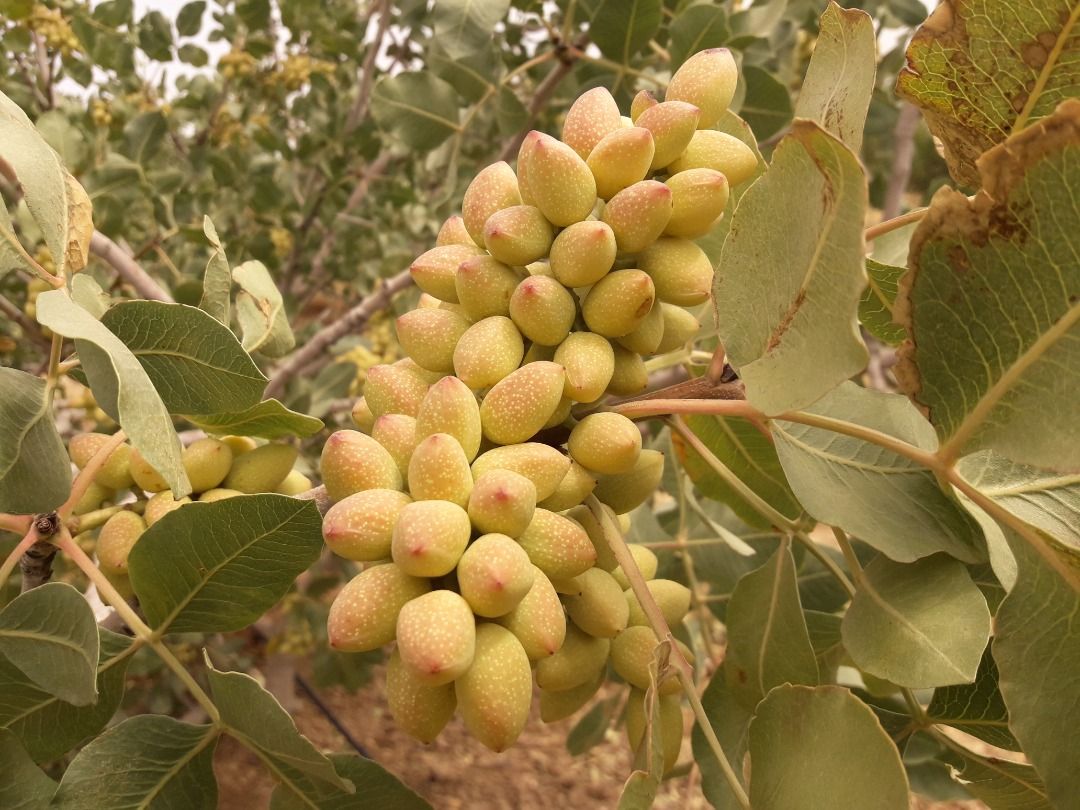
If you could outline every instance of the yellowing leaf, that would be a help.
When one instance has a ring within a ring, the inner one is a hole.
[[[979,175],[975,163],[979,155],[1031,123],[1051,114],[1060,101],[1080,94],[1080,10],[1078,0],[945,0],[918,30],[907,50],[907,65],[898,78],[897,91],[921,108],[932,132],[942,140],[951,174],[961,184],[978,185]]]
[[[983,188],[972,200],[948,187],[938,192],[912,241],[908,273],[902,280],[893,314],[909,331],[910,341],[901,351],[897,374],[910,397],[925,409],[939,436],[942,456],[952,459],[980,449],[994,449],[1018,463],[1063,470],[1080,467],[1080,424],[1075,411],[1080,394],[1080,197],[1080,101],[1070,100],[1053,115],[988,152],[979,162]]]
[[[68,220],[67,241],[65,257],[68,272],[75,273],[85,268],[89,255],[90,240],[94,230],[92,218],[92,205],[86,192],[80,183],[72,176],[65,171]]]

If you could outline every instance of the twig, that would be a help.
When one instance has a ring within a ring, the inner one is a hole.
[[[31,524],[24,536],[0,566],[0,586],[6,583],[11,574],[25,552],[39,540],[38,532],[35,525]]]
[[[361,74],[357,97],[347,117],[344,128],[344,133],[349,134],[365,119],[370,102],[370,98],[375,72],[375,60],[379,51],[389,25],[391,14],[388,0],[376,0],[376,8],[370,13],[379,15],[379,22],[375,36],[364,57],[361,67]]]
[[[914,154],[914,138],[920,118],[920,113],[917,106],[902,100],[897,121],[893,133],[893,157],[887,186],[884,197],[882,219],[886,221],[899,216],[904,195],[910,179]]]
[[[122,279],[131,285],[139,295],[147,299],[173,303],[173,298],[122,249],[111,239],[100,232],[94,231],[90,244],[90,252],[112,267]]]
[[[74,508],[89,487],[98,471],[104,466],[114,450],[120,446],[126,439],[126,435],[122,429],[111,436],[98,450],[91,458],[75,478],[70,495],[67,500],[56,510],[61,519],[65,521],[69,519]]]
[[[884,221],[865,230],[864,235],[865,242],[869,242],[880,236],[903,227],[908,224],[919,221],[926,216],[928,209],[924,207],[912,210],[904,214]]]
[[[623,538],[595,496],[590,495],[586,502],[595,519],[599,522],[606,540],[629,582],[632,590],[648,620],[658,641],[670,643],[670,657],[684,692],[692,707],[697,721],[720,767],[723,777],[739,805],[746,810],[750,810],[749,799],[718,739],[697,693],[693,669],[680,650],[668,625]]]
[[[0,294],[0,312],[19,325],[24,334],[44,348],[51,345],[50,339],[44,335],[40,327],[15,305],[5,297]]]
[[[327,348],[342,337],[361,328],[373,315],[387,307],[395,295],[412,284],[412,278],[409,270],[404,270],[386,281],[358,304],[335,321],[315,334],[276,371],[264,395],[268,398],[280,397],[288,382],[299,373],[313,370],[329,361],[326,352]]]
[[[560,54],[559,63],[554,66],[536,88],[531,102],[528,109],[528,115],[525,123],[516,135],[506,141],[496,161],[508,161],[515,157],[525,137],[532,127],[537,117],[546,105],[562,80],[571,72],[578,58],[575,54],[576,48],[569,48],[564,55]]]
[[[314,688],[301,674],[297,673],[294,679],[295,683],[300,689],[315,705],[324,716],[338,732],[360,756],[370,759],[370,755],[363,745],[354,737],[325,702]]]
[[[19,566],[22,577],[21,586],[21,592],[25,592],[44,584],[50,580],[53,573],[52,564],[57,552],[57,547],[51,542],[47,540],[41,540],[32,544],[19,559]]]

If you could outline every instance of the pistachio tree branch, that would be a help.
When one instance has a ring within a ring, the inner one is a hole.
[[[172,303],[173,299],[138,263],[110,238],[98,231],[94,231],[90,243],[90,252],[113,268],[122,279],[129,284],[143,298]]]

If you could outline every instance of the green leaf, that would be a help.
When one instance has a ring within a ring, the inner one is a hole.
[[[742,70],[742,80],[744,84],[744,94],[739,114],[751,127],[756,138],[760,141],[767,140],[780,131],[791,122],[793,113],[792,103],[789,92],[776,76],[761,68],[747,64]]]
[[[1009,726],[1032,765],[1044,779],[1052,807],[1070,807],[1080,795],[1080,772],[1076,768],[1075,747],[1065,742],[1075,739],[1080,723],[1080,701],[1066,697],[1076,695],[1076,674],[1080,669],[1080,593],[1024,539],[1007,529],[1006,536],[1019,568],[1016,583],[1001,604],[995,619],[995,634],[992,650],[999,672],[998,685],[1009,711]],[[1074,573],[1080,568],[1080,553],[1053,546],[1051,538],[1040,532],[1040,538],[1059,555],[1061,567]]]
[[[54,109],[40,116],[35,123],[37,130],[45,140],[58,154],[63,164],[75,171],[82,169],[90,156],[90,148],[82,131],[69,119],[65,113]]]
[[[316,560],[322,548],[321,520],[314,503],[271,494],[236,497],[210,503],[196,503],[170,513],[156,522],[140,538],[129,557],[129,576],[149,624],[159,632],[224,632],[246,628],[284,596],[297,576]]]
[[[76,340],[77,353],[98,403],[124,430],[132,443],[146,460],[163,476],[176,498],[189,494],[191,488],[180,459],[181,446],[166,408],[147,373],[130,349],[105,326],[76,304],[61,289],[40,293],[37,299],[38,320],[53,331]]]
[[[973,796],[995,810],[1053,810],[1048,800],[1045,786],[1033,767],[997,758],[984,757],[971,753],[963,754],[951,748],[944,757],[954,768],[954,778]]]
[[[654,693],[657,674],[655,656],[650,663],[650,681],[653,686],[644,695],[636,690],[631,692],[630,700],[643,700],[643,711],[645,723],[642,739],[634,753],[633,770],[625,783],[617,805],[618,810],[649,810],[656,800],[664,770],[664,755],[662,722],[659,697]]]
[[[71,297],[76,303],[92,315],[96,319],[100,320],[114,303],[111,297],[107,294],[93,277],[81,272],[72,279],[71,290]]]
[[[23,195],[23,201],[41,232],[54,261],[56,274],[63,276],[71,263],[73,271],[84,266],[90,235],[84,228],[89,221],[89,204],[82,188],[64,169],[57,154],[44,140],[19,106],[0,91],[0,156],[14,172]],[[10,267],[10,251],[18,242],[5,209],[0,224],[0,239],[12,242],[5,250],[2,268]],[[81,254],[83,261],[79,263],[73,254]]]
[[[231,269],[233,280],[240,288],[236,301],[237,316],[243,337],[243,348],[248,352],[259,352],[267,357],[278,358],[289,352],[295,345],[295,338],[289,324],[281,294],[265,266],[260,261],[247,261]]]
[[[4,778],[0,780],[0,805],[7,810],[47,810],[57,789],[57,784],[39,769],[21,745],[17,737],[9,731],[0,729],[0,765],[3,769]]]
[[[267,380],[230,330],[206,312],[187,305],[154,301],[127,301],[114,306],[102,317],[102,323],[129,348],[142,365],[170,413],[212,413],[243,410],[258,403]]]
[[[433,50],[427,55],[429,68],[440,78],[450,83],[463,99],[471,103],[476,103],[485,97],[488,92],[496,89],[491,78],[499,73],[499,67],[494,49],[489,42],[487,47],[478,48],[462,58],[455,60],[437,50]]]
[[[972,199],[945,187],[935,197],[911,244],[910,271],[902,283],[895,313],[908,329],[913,344],[901,351],[896,373],[908,394],[928,411],[941,441],[944,458],[954,458],[981,449],[993,449],[1022,464],[1065,470],[1080,468],[1080,420],[1075,418],[1075,405],[1080,395],[1080,279],[1080,211],[1074,191],[1080,184],[1080,99],[1063,103],[1058,112],[996,147],[980,161],[984,189]]]
[[[686,419],[688,426],[719,460],[752,490],[786,517],[796,521],[802,514],[802,510],[787,482],[772,442],[747,420],[740,418],[709,416],[693,416]],[[672,441],[679,458],[691,479],[703,495],[727,504],[748,525],[764,529],[772,526],[715,472],[695,450],[684,442],[678,433],[672,432]]]
[[[842,617],[836,614],[804,609],[804,619],[806,623],[809,637],[814,650],[822,682],[832,682],[835,678],[837,669],[845,656],[842,639]]]
[[[426,22],[431,24],[440,47],[455,60],[465,57],[491,42],[493,32],[497,24],[505,17],[510,5],[509,0],[443,0],[434,6]]]
[[[431,810],[431,805],[402,783],[391,773],[375,762],[357,755],[341,754],[331,754],[329,757],[337,774],[355,785],[355,793],[348,793],[334,788],[322,782],[312,782],[305,792],[306,796],[318,795],[314,802],[318,810],[351,810],[357,806],[357,796],[362,796],[366,805],[389,810]],[[272,795],[269,810],[301,810],[313,806],[310,802],[299,797],[285,786],[279,786]]]
[[[152,59],[164,62],[172,59],[172,47],[173,41],[171,24],[167,16],[157,11],[151,11],[140,20],[138,26],[138,39],[140,48]]]
[[[131,655],[136,650],[131,638],[99,628],[100,657],[96,682],[98,698],[92,705],[77,707],[63,701],[38,687],[17,668],[5,659],[0,658],[0,726],[15,734],[35,762],[44,763],[58,758],[85,739],[100,732],[118,709],[124,693],[124,679]]]
[[[377,82],[372,93],[371,111],[379,127],[389,132],[415,150],[430,151],[461,130],[456,93],[451,85],[429,72],[413,72],[382,78]]]
[[[951,175],[961,184],[977,187],[980,175],[975,160],[984,152],[1028,125],[1052,114],[1061,101],[1075,96],[1080,80],[1080,64],[1068,57],[1080,50],[1080,7],[1072,0],[970,0],[962,4],[943,5],[918,29],[907,50],[907,64],[898,77],[897,92],[920,107],[932,133],[942,140]]]
[[[659,30],[662,17],[662,0],[605,0],[596,12],[590,25],[589,32],[593,42],[599,47],[604,56],[621,64],[629,64],[636,53],[646,46]]]
[[[68,584],[48,583],[16,597],[0,613],[0,654],[40,688],[75,706],[85,706],[97,700],[96,676],[99,654],[98,634],[93,612],[81,594]]]
[[[899,346],[906,337],[906,332],[902,325],[896,324],[892,311],[901,277],[907,272],[906,268],[883,264],[870,258],[866,259],[866,269],[869,282],[860,302],[858,311],[860,323],[873,335],[890,346]]]
[[[729,687],[748,707],[756,704],[774,687],[784,683],[818,684],[819,674],[815,654],[808,635],[796,582],[795,567],[789,544],[786,540],[771,558],[761,567],[740,579],[734,590],[727,612],[728,642],[725,663]]]
[[[206,0],[195,0],[184,5],[179,12],[176,19],[177,32],[182,36],[195,36],[199,32],[206,7]]]
[[[1080,473],[1058,473],[1020,465],[987,450],[961,459],[958,468],[964,478],[981,492],[1026,522],[1041,529],[1070,546],[1080,549]]]
[[[690,56],[702,50],[719,47],[725,44],[731,37],[726,11],[721,7],[713,5],[691,5],[675,17],[669,28],[670,41],[669,50],[671,57],[670,67],[673,71],[678,69]]]
[[[528,111],[515,92],[509,86],[501,85],[496,100],[496,118],[500,132],[509,136],[523,128],[528,119]]]
[[[871,675],[909,688],[926,688],[973,682],[990,635],[991,617],[984,598],[963,564],[944,555],[934,555],[909,564],[899,564],[879,555],[866,569],[842,623],[843,644],[856,665]]]
[[[808,512],[820,521],[840,527],[898,562],[910,562],[942,550],[968,563],[982,560],[982,534],[977,522],[942,490],[930,469],[878,445],[823,429],[775,419],[770,425],[775,439],[778,456],[793,490]],[[934,438],[927,422],[902,396],[869,390],[847,382],[820,399],[807,412],[870,428],[925,449],[932,449]]]
[[[567,735],[566,746],[569,753],[573,756],[580,756],[605,740],[606,733],[612,722],[614,714],[619,707],[619,701],[613,700],[609,698],[595,703],[574,725]]]
[[[974,683],[936,688],[926,712],[932,722],[951,726],[1000,748],[1019,751],[1020,746],[1008,727],[1008,712],[998,687],[998,671],[989,648],[984,651]]]
[[[71,490],[71,464],[54,422],[45,380],[15,369],[0,367],[0,513],[31,514],[51,511],[64,502]]]
[[[856,154],[860,152],[867,113],[875,84],[876,64],[876,35],[871,15],[858,9],[844,9],[831,0],[820,19],[820,31],[803,82],[794,112],[797,117],[815,120],[844,143]]]
[[[306,737],[300,734],[293,720],[272,695],[245,673],[220,671],[208,664],[208,677],[212,696],[221,716],[221,721],[228,733],[254,752],[271,771],[282,787],[296,792],[297,787],[310,783],[305,779],[297,782],[297,774],[326,782],[340,790],[351,792],[351,783],[339,776],[330,760],[319,752]]]
[[[217,807],[217,786],[212,768],[213,752],[220,732],[212,725],[192,725],[161,715],[141,715],[129,719],[109,729],[82,749],[65,771],[54,805],[59,810],[136,810],[149,807],[180,808],[187,810],[212,810]]]
[[[155,111],[138,114],[124,126],[124,155],[145,168],[158,153],[160,149],[168,130],[167,122],[163,114]]]
[[[203,67],[207,65],[209,61],[209,54],[202,48],[192,44],[184,44],[178,48],[178,58],[183,62],[191,65],[195,67]]]
[[[866,282],[863,254],[863,219],[868,197],[864,172],[852,152],[813,122],[795,121],[791,133],[778,144],[770,169],[744,194],[733,217],[714,285],[719,334],[730,360],[746,384],[747,399],[768,415],[806,406],[867,365],[867,350],[857,334],[856,308]],[[792,206],[793,199],[805,201],[806,205]]]
[[[202,292],[199,308],[208,313],[227,328],[231,321],[230,307],[231,297],[232,275],[226,255],[213,223],[208,215],[203,217],[203,231],[213,250],[204,273]]]
[[[877,810],[908,810],[908,784],[899,753],[870,709],[847,690],[832,686],[811,687],[786,685],[775,688],[758,707],[749,729],[749,748],[751,759],[750,801],[755,810],[819,810],[823,808],[873,808]]]
[[[736,775],[745,789],[745,782],[742,764],[748,749],[748,727],[754,711],[744,705],[728,687],[726,670],[722,665],[713,675],[701,698],[702,705],[724,753],[733,767]],[[727,784],[719,765],[699,725],[695,723],[692,732],[692,744],[694,760],[700,768],[703,794],[715,810],[737,810],[741,808]]]
[[[270,439],[290,437],[310,437],[322,430],[324,424],[321,420],[288,409],[275,399],[268,399],[242,411],[199,415],[185,415],[185,419],[205,431],[221,435],[234,435],[253,436]]]
[[[133,8],[132,0],[109,0],[95,6],[92,15],[93,19],[107,26],[115,28],[130,22]]]

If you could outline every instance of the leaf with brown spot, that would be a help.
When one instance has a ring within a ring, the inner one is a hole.
[[[898,77],[897,92],[921,108],[932,132],[941,139],[952,176],[959,183],[977,187],[980,176],[975,161],[984,152],[1026,126],[1051,114],[1060,101],[1080,95],[1080,0],[944,0],[913,37],[907,51],[907,65]]]
[[[943,457],[951,459],[982,449],[992,449],[1021,464],[1066,471],[1080,467],[1080,420],[1076,420],[1076,404],[1080,395],[1080,196],[1080,101],[1069,100],[1052,115],[989,151],[979,162],[983,189],[972,199],[946,187],[938,192],[912,240],[908,272],[902,279],[893,314],[908,330],[909,340],[901,350],[896,373],[908,395],[925,410],[937,432]]]
[[[92,218],[92,204],[82,185],[71,175],[65,172],[67,199],[68,221],[66,263],[68,271],[74,273],[86,267],[89,255],[90,240],[94,230]]]
[[[775,151],[771,167],[747,190],[733,216],[713,286],[720,336],[731,362],[746,384],[747,400],[769,415],[804,407],[864,368],[868,357],[858,329],[857,308],[867,282],[864,261],[863,221],[867,204],[867,183],[860,162],[847,146],[812,120],[797,119]]]

